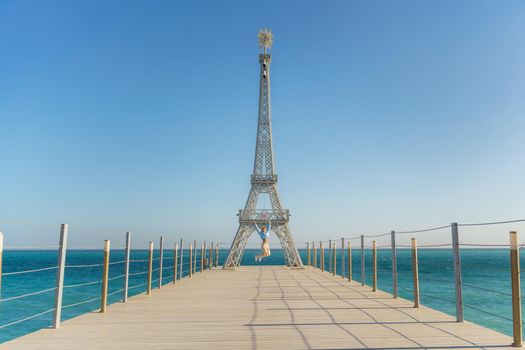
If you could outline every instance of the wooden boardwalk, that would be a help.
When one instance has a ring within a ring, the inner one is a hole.
[[[150,296],[142,295],[131,298],[128,302],[109,305],[106,315],[95,312],[83,315],[63,323],[61,329],[44,329],[1,345],[0,349],[33,349],[37,350],[54,349],[82,350],[87,349],[324,349],[450,349],[511,349],[511,338],[468,322],[456,323],[455,318],[425,307],[414,309],[411,302],[403,299],[394,300],[391,295],[381,292],[370,292],[372,288],[312,269],[294,270],[279,266],[239,267],[236,271],[211,270],[153,292]]]

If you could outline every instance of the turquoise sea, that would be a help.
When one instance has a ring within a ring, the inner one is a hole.
[[[0,343],[51,325],[53,312],[43,313],[53,308],[54,290],[18,299],[8,299],[29,293],[54,288],[56,269],[24,274],[9,274],[13,272],[57,266],[57,252],[49,250],[8,250],[4,252],[0,312]],[[510,335],[512,331],[511,297],[509,253],[507,249],[463,249],[461,253],[465,315],[468,320]],[[102,251],[88,250],[68,250],[64,285],[69,287],[64,289],[63,306],[63,321],[97,309],[100,301]],[[455,311],[452,259],[451,249],[419,249],[420,296],[422,304],[453,315]],[[148,251],[144,250],[133,250],[129,284],[131,296],[145,292],[147,260]],[[111,254],[109,304],[122,300],[123,268],[124,250],[113,250]],[[398,249],[399,296],[408,299],[412,299],[411,251],[407,249]],[[387,249],[378,249],[378,288],[388,292],[392,292],[391,267],[391,251]],[[163,262],[163,284],[173,283],[173,251],[165,250]],[[360,251],[356,249],[352,251],[353,279],[360,282]],[[282,251],[274,249],[271,256],[261,264],[278,265],[283,263]],[[242,265],[254,265],[254,255],[258,253],[259,249],[247,249],[242,260]],[[153,287],[157,289],[158,283],[159,252],[155,251]],[[183,277],[188,273],[188,251],[184,251]],[[371,271],[371,251],[367,250],[365,256],[367,272]],[[8,326],[13,322],[38,314],[44,313],[39,317]],[[219,254],[219,264],[223,263],[228,251],[222,248]],[[340,250],[338,253],[337,268],[339,275],[341,270]],[[371,284],[371,273],[365,273],[367,285]],[[301,255],[306,264],[306,250],[300,250]],[[327,251],[325,266],[329,266]],[[87,267],[76,267],[80,265],[94,265]]]

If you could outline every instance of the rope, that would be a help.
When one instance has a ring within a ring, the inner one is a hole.
[[[48,289],[30,293],[25,294],[12,297],[3,299],[0,300],[0,303],[27,297],[41,294],[46,293],[52,291],[56,289],[56,287],[54,287]]]
[[[8,323],[1,326],[0,325],[0,329],[1,329],[17,324],[28,320],[33,319],[51,312],[55,310],[55,308],[48,310],[31,316]]]
[[[520,222],[525,222],[525,219],[518,219],[514,220],[502,221],[492,222],[476,223],[458,224],[458,226],[478,226],[489,225],[502,224]]]
[[[20,271],[9,272],[7,273],[2,273],[2,276],[15,275],[28,273],[44,271],[49,270],[56,269],[59,267],[57,266],[52,266],[54,267],[49,267],[37,269]]]
[[[98,284],[102,282],[103,281],[99,280],[97,281],[82,283],[67,285],[66,285],[62,288],[70,288],[84,286],[96,284]]]
[[[75,303],[62,306],[63,309],[72,307],[88,303],[95,301],[100,299],[100,297],[96,297],[96,298],[91,299]]]

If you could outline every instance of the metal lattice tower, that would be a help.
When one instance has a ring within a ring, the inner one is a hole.
[[[244,209],[239,211],[239,227],[232,244],[224,268],[234,268],[239,266],[248,239],[255,230],[255,224],[259,225],[271,222],[271,230],[274,237],[278,237],[282,248],[287,265],[291,267],[303,267],[301,259],[293,241],[288,225],[289,217],[289,210],[282,208],[280,199],[277,189],[277,176],[274,171],[271,120],[270,85],[270,70],[271,56],[268,52],[272,43],[272,33],[267,30],[261,30],[258,36],[262,52],[259,56],[260,70],[260,82],[259,105],[258,124],[255,157],[253,173],[251,177],[251,190]],[[267,194],[270,199],[272,209],[257,209],[257,201],[260,194]]]

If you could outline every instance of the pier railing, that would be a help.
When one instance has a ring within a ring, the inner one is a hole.
[[[134,295],[142,293],[151,294],[152,289],[161,288],[167,284],[175,284],[184,278],[193,278],[197,274],[222,264],[219,243],[198,242],[194,240],[187,243],[182,240],[173,243],[171,248],[166,248],[163,236],[159,240],[159,246],[155,247],[153,242],[149,242],[146,249],[131,249],[132,237],[130,231],[124,234],[124,248],[115,250],[120,259],[112,260],[111,240],[105,240],[99,262],[93,263],[93,257],[86,258],[89,263],[67,259],[68,253],[79,248],[73,246],[68,248],[68,224],[61,224],[59,228],[59,243],[56,249],[57,260],[56,265],[25,269],[8,264],[12,271],[3,271],[4,235],[0,231],[0,308],[5,310],[4,304],[27,301],[27,310],[34,310],[32,297],[54,295],[54,303],[47,309],[0,324],[0,331],[31,320],[49,318],[49,327],[58,328],[63,319],[62,311],[84,307],[83,312],[99,309],[101,313],[109,312],[107,306],[110,299],[114,302],[127,302],[130,295]],[[41,279],[37,274],[45,274],[45,288],[33,290],[35,282],[22,280],[16,282],[16,290],[28,290],[28,292],[4,297],[5,293],[2,283],[12,278],[20,279],[25,276],[34,275]],[[76,301],[64,302],[64,293],[75,293]],[[50,251],[50,246],[38,247],[19,247],[34,250],[41,248]],[[91,295],[78,301],[80,295],[84,295],[87,288]],[[91,252],[101,250],[89,248]],[[82,252],[87,249],[81,247]],[[54,277],[47,276],[54,273]],[[100,278],[93,278],[96,274]]]
[[[451,259],[447,261],[447,265],[439,265],[440,267],[453,270],[453,281],[441,280],[437,277],[440,283],[453,285],[454,293],[454,300],[442,298],[438,296],[424,294],[425,297],[436,299],[442,302],[454,304],[456,318],[457,322],[464,322],[464,307],[505,321],[512,322],[513,330],[514,346],[522,347],[522,329],[519,246],[518,233],[514,230],[509,231],[509,240],[507,244],[487,244],[471,242],[463,243],[460,239],[460,231],[465,227],[488,226],[510,224],[525,222],[525,219],[515,220],[478,223],[453,223],[446,225],[416,230],[391,231],[377,234],[363,235],[306,243],[306,265],[334,275],[340,275],[349,281],[354,281],[353,269],[358,269],[360,276],[359,282],[363,286],[370,284],[373,292],[378,290],[378,249],[383,252],[390,251],[389,258],[383,257],[382,262],[391,265],[390,277],[392,284],[391,289],[393,298],[397,298],[399,294],[398,271],[398,253],[402,250],[410,250],[412,283],[411,293],[415,308],[419,308],[421,304],[420,279],[420,263],[418,257],[418,249],[431,249],[448,250],[451,254]],[[510,270],[508,276],[511,291],[491,288],[489,283],[482,286],[463,282],[462,273],[461,256],[463,248],[509,248],[510,258]],[[474,300],[465,300],[463,293],[463,288],[471,288],[484,292],[511,298],[512,303],[512,318],[496,313],[474,305]],[[430,244],[418,244],[417,235],[425,238],[424,234],[446,230],[450,231],[450,241]],[[410,238],[410,244],[398,244],[399,237]],[[352,261],[352,255],[357,250],[358,264]],[[371,261],[367,267],[367,252],[371,253]],[[367,270],[372,268],[368,275],[371,281],[367,284]],[[432,264],[441,264],[435,260]],[[382,244],[378,243],[383,240]]]

